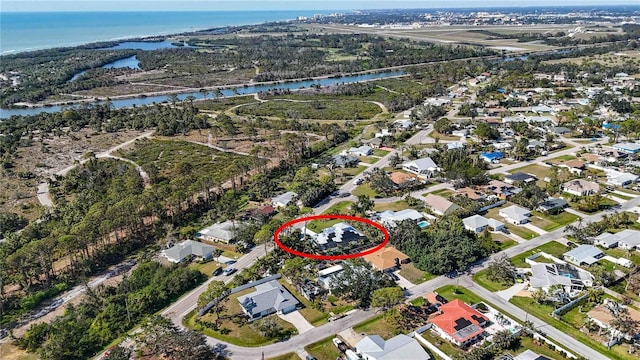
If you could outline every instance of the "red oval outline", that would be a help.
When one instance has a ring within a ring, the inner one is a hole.
[[[321,260],[341,260],[359,257],[373,253],[385,247],[385,245],[389,243],[390,236],[388,231],[381,225],[371,220],[364,218],[355,216],[335,214],[322,214],[302,217],[288,222],[279,227],[274,233],[274,240],[277,246],[283,250],[294,255],[309,258]],[[353,254],[335,255],[320,255],[301,252],[290,248],[282,244],[279,239],[279,234],[286,228],[298,223],[313,220],[318,220],[320,219],[340,219],[351,220],[365,223],[373,226],[382,231],[384,236],[384,241],[375,247],[365,251]]]

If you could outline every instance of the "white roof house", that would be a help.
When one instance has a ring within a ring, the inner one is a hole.
[[[279,208],[283,208],[288,206],[288,205],[298,194],[294,192],[287,192],[272,198],[271,202],[273,206]]]
[[[400,334],[386,341],[378,335],[374,335],[366,336],[356,344],[355,349],[356,353],[361,355],[365,360],[395,360],[397,359],[426,360],[430,359],[430,357],[418,342],[407,335]]]
[[[170,261],[174,263],[179,263],[188,259],[192,256],[198,257],[206,260],[212,258],[215,247],[207,244],[191,240],[186,240],[177,244],[166,250],[162,251],[162,255]]]
[[[574,295],[579,292],[583,291],[587,287],[593,286],[594,277],[588,272],[569,264],[547,263],[538,263],[531,265],[530,287],[536,289],[541,289],[547,291],[552,285],[562,285],[567,293]]]
[[[623,186],[631,184],[637,182],[639,177],[636,175],[629,173],[620,172],[616,171],[611,171],[607,172],[607,183],[614,186]]]
[[[634,248],[638,250],[640,247],[640,231],[630,229],[626,229],[611,236],[618,241],[618,247],[625,249],[634,249]]]
[[[367,156],[372,154],[373,150],[372,148],[366,145],[365,145],[355,148],[353,147],[348,150],[347,151],[348,154],[359,156]]]
[[[594,238],[594,244],[597,245],[601,246],[605,248],[614,248],[618,246],[618,239],[615,235],[608,232],[606,232],[601,234]]]
[[[275,280],[254,286],[257,291],[237,297],[245,314],[249,316],[250,321],[258,319],[270,314],[277,312],[285,314],[295,310],[299,301],[285,289]]]
[[[206,240],[212,241],[223,242],[228,243],[233,241],[235,237],[235,231],[237,227],[232,221],[224,221],[226,222],[218,223],[214,224],[196,233],[196,237]]]
[[[478,215],[473,215],[462,220],[465,229],[478,233],[480,233],[485,230],[488,226],[488,221],[485,217]]]
[[[345,241],[349,241],[353,239],[358,239],[364,237],[364,235],[347,223],[342,222],[334,225],[330,227],[326,228],[315,237],[315,242],[319,245],[327,245],[331,242],[336,243],[341,243]]]
[[[524,224],[528,222],[531,215],[531,211],[525,208],[515,205],[506,208],[499,211],[499,215],[503,217],[507,221],[516,225]]]
[[[565,260],[576,265],[591,265],[595,263],[605,255],[601,250],[594,246],[590,245],[585,245],[583,244],[563,254]]]
[[[404,220],[410,219],[416,221],[424,219],[424,216],[419,212],[413,209],[403,209],[405,210],[395,211],[389,210],[382,212],[378,214],[381,222],[386,225],[393,226],[398,223]]]
[[[403,163],[402,167],[404,170],[417,175],[422,178],[428,178],[432,177],[435,172],[439,170],[436,164],[430,157],[423,158],[414,160]]]

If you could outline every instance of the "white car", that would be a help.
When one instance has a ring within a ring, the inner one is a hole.
[[[354,184],[357,185],[359,185],[363,183],[364,181],[364,179],[362,178],[358,178],[354,180]]]

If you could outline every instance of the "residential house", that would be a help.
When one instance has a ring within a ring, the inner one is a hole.
[[[419,212],[413,209],[402,209],[404,210],[396,211],[388,210],[378,214],[378,219],[379,217],[381,223],[387,226],[393,227],[398,223],[405,220],[409,219],[418,222],[423,220],[424,216]]]
[[[628,250],[635,249],[640,251],[640,231],[630,229],[626,229],[622,231],[615,234],[615,235],[618,240],[618,246],[623,249]]]
[[[426,179],[431,178],[438,169],[436,163],[429,157],[425,157],[427,158],[423,158],[406,162],[401,165],[404,170],[414,174],[421,178]]]
[[[445,198],[441,196],[431,194],[427,194],[424,201],[427,208],[437,215],[443,216],[451,213],[460,208],[461,207],[453,203]]]
[[[634,143],[619,143],[612,146],[612,147],[617,150],[627,154],[635,154],[639,152],[640,152],[640,144]]]
[[[196,237],[204,240],[217,242],[230,243],[234,241],[235,237],[235,233],[237,226],[234,222],[230,221],[224,221],[226,222],[218,223],[214,224],[196,233]]]
[[[358,158],[354,156],[344,155],[339,154],[334,156],[333,157],[331,161],[334,165],[335,166],[342,168],[352,167],[358,164],[359,163],[359,159]]]
[[[531,214],[530,210],[521,207],[516,205],[513,205],[506,208],[499,210],[499,215],[507,221],[516,225],[524,224],[528,222]]]
[[[406,119],[398,119],[393,122],[393,126],[397,128],[401,128],[405,130],[411,128],[414,124],[414,122],[410,120]]]
[[[364,360],[393,360],[400,359],[423,360],[431,359],[430,355],[423,348],[415,339],[403,334],[400,334],[386,341],[378,335],[370,335],[366,336],[356,344],[354,351]]]
[[[447,150],[451,150],[462,149],[464,148],[465,144],[464,142],[452,142],[446,144],[447,148]]]
[[[602,304],[597,306],[587,313],[587,316],[595,322],[600,327],[606,330],[611,328],[611,324],[613,320],[619,317],[622,312],[626,312],[629,317],[636,322],[640,322],[640,311],[634,309],[630,307],[622,305],[615,301],[610,299],[605,299]],[[631,333],[621,333],[617,330],[614,330],[614,336],[619,336],[629,340],[631,340],[639,335],[640,331],[637,329]]]
[[[551,132],[557,135],[563,135],[568,134],[572,132],[572,130],[566,127],[561,127],[561,126],[559,127],[553,127],[551,128]]]
[[[332,248],[338,246],[344,246],[352,242],[355,242],[366,238],[364,235],[347,223],[341,222],[330,227],[326,228],[316,235],[314,241],[323,248]]]
[[[338,264],[318,271],[318,277],[317,279],[319,284],[323,286],[326,289],[332,289],[332,282],[335,276],[340,272],[344,270],[342,265]]]
[[[288,206],[298,195],[297,193],[293,192],[290,191],[277,196],[273,198],[272,198],[271,202],[274,207],[279,208],[284,208]]]
[[[579,175],[586,169],[586,166],[582,161],[578,160],[571,160],[566,162],[565,162],[558,165],[559,166],[557,167],[566,168],[570,171],[568,172]]]
[[[194,257],[204,260],[208,260],[213,258],[213,253],[215,250],[214,246],[191,240],[186,240],[162,251],[162,255],[170,261],[170,262],[177,263],[190,260]]]
[[[614,248],[618,246],[618,237],[608,232],[606,232],[601,234],[594,238],[594,244],[608,249],[610,248]]]
[[[499,162],[500,159],[504,158],[504,153],[502,152],[483,152],[480,154],[480,158],[489,163],[495,163]]]
[[[398,250],[394,247],[389,246],[370,254],[364,255],[363,259],[372,265],[376,269],[382,271],[391,271],[396,269],[400,267],[400,264],[404,264],[409,262],[410,258],[405,254]]]
[[[513,184],[517,182],[521,182],[528,183],[534,182],[538,179],[536,177],[530,174],[525,173],[521,172],[516,172],[516,173],[509,175],[505,176],[505,180],[503,181],[509,184]]]
[[[610,248],[618,246],[623,249],[629,250],[634,249],[640,249],[640,231],[631,229],[626,229],[614,234],[606,232],[601,234],[594,239],[594,243],[601,246],[606,248]]]
[[[394,172],[390,174],[390,178],[396,185],[401,186],[405,186],[408,184],[413,183],[417,180],[415,176],[416,175],[412,175],[401,172],[397,171],[399,172]]]
[[[537,210],[544,213],[558,214],[569,205],[567,201],[563,199],[559,198],[550,198],[545,201],[537,207]]]
[[[484,186],[485,190],[491,193],[500,199],[505,200],[511,196],[520,193],[522,189],[506,183],[498,180],[491,180],[488,185]]]
[[[381,129],[381,131],[375,134],[375,138],[380,138],[388,136],[392,136],[393,134],[387,129]]]
[[[588,272],[569,264],[553,263],[537,263],[531,265],[530,288],[548,291],[553,285],[561,285],[566,293],[573,297],[587,288],[593,286],[594,277]]]
[[[566,192],[573,195],[580,196],[585,196],[592,195],[598,192],[600,188],[598,184],[593,182],[582,179],[575,179],[569,181],[562,184],[562,191]]]
[[[469,187],[465,187],[456,190],[456,195],[459,196],[465,197],[471,200],[478,201],[482,201],[486,200],[487,196],[483,193]]]
[[[511,358],[507,357],[503,359],[502,357],[497,360],[553,360],[545,356],[541,355],[540,355],[528,349],[516,356]],[[508,354],[504,356],[512,356]]]
[[[597,262],[601,258],[605,255],[601,250],[596,247],[591,245],[587,245],[583,244],[563,254],[563,259],[575,265],[581,266],[584,265],[589,266]]]
[[[442,314],[437,316],[431,320],[433,327],[440,335],[440,336],[461,347],[470,345],[484,338],[487,334],[484,328],[489,325],[489,319],[470,306],[457,299],[440,306],[440,310]]]
[[[464,227],[468,230],[476,233],[480,233],[484,231],[488,226],[488,221],[485,217],[478,215],[473,215],[462,220]]]
[[[381,137],[374,137],[373,139],[362,141],[364,142],[369,146],[372,148],[376,149],[381,148],[384,142],[383,138]]]
[[[256,320],[277,312],[285,314],[295,311],[299,301],[292,295],[276,280],[274,280],[255,286],[256,291],[245,295],[239,296],[238,300],[244,312],[249,318],[250,322]]]
[[[616,171],[614,170],[608,170],[607,173],[607,184],[621,187],[628,186],[637,182],[639,178],[638,176],[630,173]]]
[[[366,145],[362,145],[362,146],[355,148],[353,147],[347,150],[347,154],[357,156],[367,156],[371,155],[373,151],[371,147]]]

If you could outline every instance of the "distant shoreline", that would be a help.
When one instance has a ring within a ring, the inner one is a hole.
[[[264,24],[286,23],[294,20],[299,16],[308,16],[312,13],[321,14],[328,14],[334,10],[315,10],[257,11],[220,11],[204,12],[189,11],[179,12],[171,11],[91,12],[36,12],[32,13],[22,12],[9,12],[0,14],[3,20],[2,28],[4,44],[0,43],[0,57],[56,49],[72,49],[82,47],[86,47],[103,43],[118,43],[128,41],[146,41],[156,38],[168,38],[178,36],[186,36],[206,31]],[[24,43],[6,40],[20,38],[26,39],[37,37],[38,33],[48,33],[42,27],[31,29],[27,20],[25,25],[18,25],[18,20],[6,21],[13,16],[42,16],[46,17],[53,14],[63,14],[76,18],[75,22],[67,29],[60,29],[55,27],[64,27],[57,18],[51,26],[53,33],[60,32],[60,36],[52,36],[49,43],[30,46],[22,45]],[[93,16],[103,15],[112,17],[106,26],[96,29],[92,29],[92,25],[84,19],[78,20],[77,17],[82,15]],[[72,39],[65,43],[66,39],[85,27],[93,31],[91,39]],[[139,14],[150,14],[158,19],[148,19],[146,24],[139,24],[130,19],[135,15],[139,17]],[[172,18],[181,17],[171,24],[162,21],[162,17]],[[125,34],[121,34],[114,30],[123,29],[132,30]],[[189,23],[189,16],[195,16],[194,23]],[[129,17],[126,21],[118,18]]]

